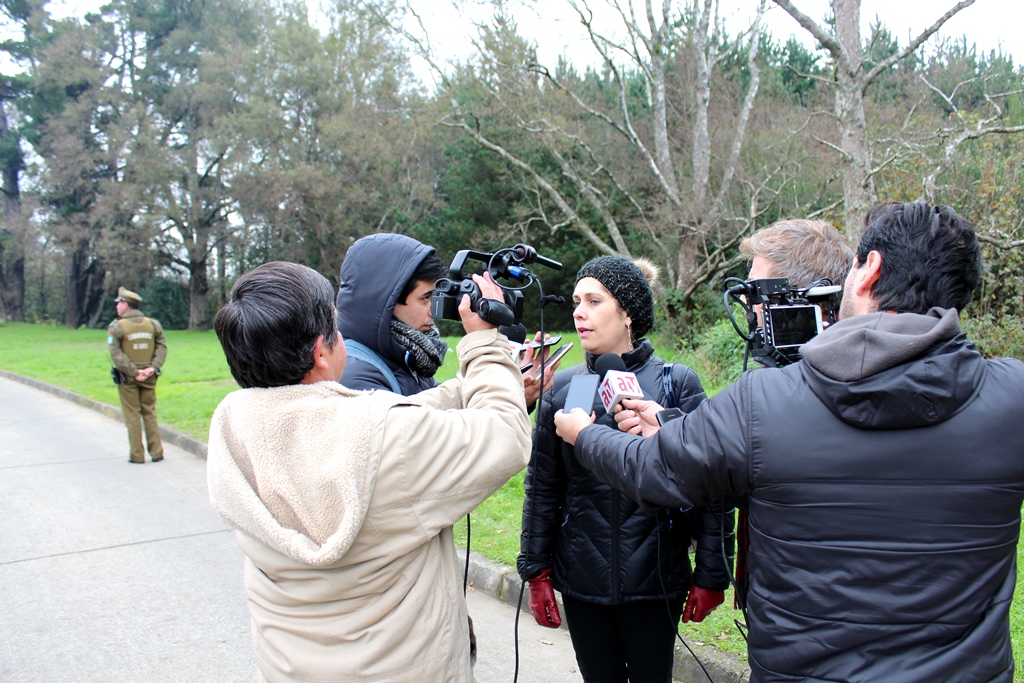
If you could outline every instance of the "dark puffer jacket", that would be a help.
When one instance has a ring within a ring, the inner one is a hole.
[[[648,507],[697,504],[749,487],[750,534],[749,657],[753,681],[1012,681],[1014,671],[1007,618],[1015,584],[1015,564],[1024,486],[1024,364],[1015,360],[986,361],[960,330],[955,311],[932,310],[928,315],[872,313],[840,321],[803,348],[804,361],[781,370],[752,371],[685,417],[667,424],[655,438],[640,439],[595,425],[582,430],[575,445],[579,462]]]
[[[722,553],[722,524],[727,555],[732,558],[734,511],[721,504],[684,512],[678,508],[643,512],[636,503],[579,466],[571,447],[554,434],[553,415],[564,406],[572,375],[593,372],[594,357],[588,354],[586,370],[580,366],[560,371],[538,417],[534,432],[533,453],[526,473],[522,536],[517,568],[524,581],[551,567],[553,586],[566,595],[598,604],[620,604],[631,601],[685,596],[692,584],[688,551],[693,535],[698,541],[694,581],[708,590],[725,590],[729,579]],[[646,398],[667,403],[662,374],[664,362],[645,339],[623,358],[629,371],[636,374]],[[706,397],[694,370],[678,363],[672,367],[671,381],[678,407],[686,413],[696,408]],[[599,397],[593,407],[602,422],[614,424],[611,416],[605,414]]]
[[[395,305],[406,284],[422,261],[435,252],[433,248],[404,235],[381,233],[362,238],[350,247],[340,270],[340,285],[336,303],[338,311],[338,328],[344,339],[354,339],[376,352],[393,372],[400,385],[402,395],[408,396],[438,385],[434,378],[421,376],[410,368],[406,360],[407,351],[393,339],[390,326]],[[348,356],[341,383],[352,389],[390,389],[390,384],[378,369],[366,361]]]

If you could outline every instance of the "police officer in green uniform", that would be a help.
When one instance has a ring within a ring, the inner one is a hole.
[[[142,444],[142,433],[144,425],[148,450],[152,461],[159,462],[164,456],[155,408],[156,402],[155,389],[160,370],[166,358],[167,349],[161,325],[158,321],[143,316],[138,307],[141,303],[141,296],[120,286],[115,304],[119,318],[108,325],[107,343],[113,365],[120,374],[118,388],[122,412],[128,431],[130,446],[129,463],[145,463],[145,451]]]

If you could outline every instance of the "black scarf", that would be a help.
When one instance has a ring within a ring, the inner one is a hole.
[[[392,338],[403,348],[407,350],[406,363],[415,373],[427,377],[432,377],[443,363],[447,349],[447,343],[442,339],[436,326],[425,332],[417,330],[396,318],[392,318],[390,327]]]

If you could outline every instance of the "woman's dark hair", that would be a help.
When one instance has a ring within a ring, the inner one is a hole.
[[[931,206],[923,202],[902,203],[888,202],[872,206],[865,219],[865,229],[856,252],[857,267],[862,266],[871,251],[878,251],[882,257],[881,275],[870,291],[880,310],[889,310],[925,313],[932,307],[963,309],[969,302],[981,276],[981,252],[973,225],[956,214],[950,207],[941,205]]]
[[[298,384],[313,367],[313,349],[318,338],[323,337],[326,345],[332,348],[336,341],[336,314],[333,288],[325,277],[308,267],[288,262],[268,262],[243,275],[232,288],[230,299],[215,315],[213,325],[225,353],[232,375],[243,388],[260,387],[264,388]]]

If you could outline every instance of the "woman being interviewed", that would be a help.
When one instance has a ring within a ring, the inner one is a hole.
[[[590,261],[579,270],[573,295],[575,327],[587,356],[584,364],[558,372],[551,396],[536,419],[531,460],[526,473],[519,572],[530,585],[529,605],[539,625],[555,628],[562,623],[553,590],[560,590],[579,669],[585,681],[670,683],[672,675],[674,642],[678,619],[700,621],[723,600],[729,576],[724,554],[732,555],[733,510],[718,504],[705,511],[660,510],[649,513],[578,465],[572,447],[557,437],[552,416],[564,406],[572,375],[594,373],[596,357],[609,352],[621,356],[629,372],[635,373],[646,398],[689,413],[706,397],[694,370],[680,364],[668,365],[654,353],[651,343],[643,337],[654,324],[653,295],[648,281],[656,278],[657,268],[644,260],[635,263],[621,257],[605,256]],[[615,425],[596,396],[593,410],[599,420]],[[688,553],[692,538],[697,540],[695,571],[691,572]]]

